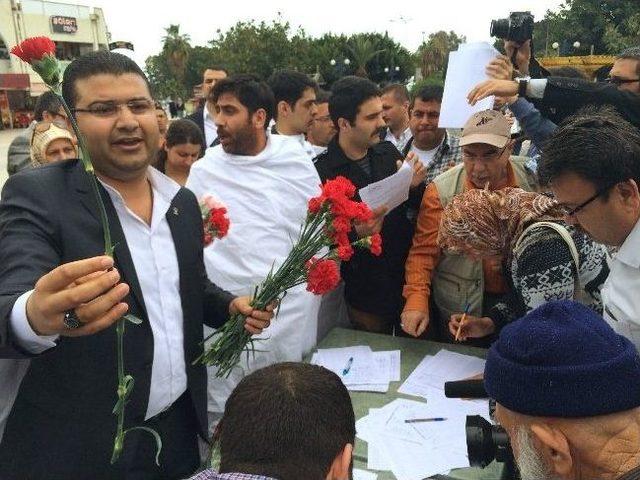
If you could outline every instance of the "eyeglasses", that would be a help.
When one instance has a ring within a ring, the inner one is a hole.
[[[572,209],[562,206],[560,207],[564,210],[564,214],[569,217],[573,217],[588,205],[601,196],[607,192],[617,184],[618,182],[607,186],[600,189],[596,191],[597,192],[588,199]]]
[[[33,139],[36,133],[40,134],[41,133],[47,132],[51,127],[53,125],[64,130],[66,130],[66,128],[62,128],[57,124],[53,121],[41,121],[36,124],[33,129],[31,140],[33,143]]]
[[[140,115],[148,113],[155,108],[152,100],[142,98],[144,99],[135,99],[124,102],[98,102],[94,103],[87,108],[83,109],[77,108],[72,111],[76,113],[79,112],[88,113],[100,117],[111,117],[116,115],[123,106],[126,106],[133,115]]]
[[[495,151],[496,152],[480,155],[472,155],[467,152],[463,149],[462,151],[462,155],[464,159],[474,161],[478,158],[485,161],[490,161],[498,158],[502,156],[508,147],[504,147],[503,149]]]
[[[640,78],[632,79],[622,79],[618,77],[610,77],[606,79],[605,78],[605,82],[618,86],[629,83],[632,83],[640,81]]]

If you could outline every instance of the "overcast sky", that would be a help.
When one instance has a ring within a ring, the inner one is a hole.
[[[295,27],[302,26],[311,36],[319,36],[325,33],[385,32],[410,50],[414,50],[428,34],[440,30],[452,30],[467,37],[469,41],[489,40],[489,26],[492,19],[506,17],[512,10],[531,10],[537,19],[542,19],[548,9],[557,10],[563,2],[559,0],[486,0],[482,1],[464,0],[368,0],[262,0],[258,1],[240,0],[187,0],[150,2],[138,0],[78,0],[74,3],[102,7],[113,40],[132,41],[136,50],[135,57],[138,62],[143,63],[146,57],[159,52],[165,27],[172,23],[181,25],[181,32],[189,34],[193,45],[203,45],[216,36],[216,29],[224,31],[240,20],[271,20],[277,17],[278,12]]]

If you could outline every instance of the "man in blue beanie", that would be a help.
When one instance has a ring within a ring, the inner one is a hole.
[[[542,306],[504,328],[488,353],[484,376],[487,393],[497,401],[496,418],[508,433],[522,480],[640,480],[640,356],[631,342],[613,331],[602,318],[586,307],[571,301],[554,301]]]

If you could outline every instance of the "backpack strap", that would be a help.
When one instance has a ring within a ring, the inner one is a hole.
[[[542,221],[529,225],[522,233],[516,242],[514,248],[514,252],[517,252],[520,248],[523,239],[528,232],[534,228],[539,227],[546,227],[555,230],[561,237],[568,246],[576,268],[576,275],[574,279],[574,300],[578,300],[582,295],[582,286],[579,277],[579,270],[580,264],[578,251],[574,241],[569,232],[564,226],[554,222]]]

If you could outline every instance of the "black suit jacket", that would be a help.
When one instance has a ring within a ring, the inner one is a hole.
[[[215,146],[219,144],[219,139],[217,138],[209,145],[206,144],[206,137],[204,125],[204,112],[203,108],[200,108],[190,115],[186,116],[185,118],[190,120],[197,124],[201,131],[203,140],[202,144],[201,153],[200,157],[204,156],[204,154],[207,148]]]
[[[628,121],[640,129],[640,95],[631,92],[618,89],[615,85],[604,83],[596,83],[582,79],[557,77],[548,77],[543,99],[537,101],[537,104],[558,109],[562,118],[553,120],[557,123],[565,117],[572,114],[585,105],[611,105]]]
[[[383,253],[379,258],[363,250],[357,250],[351,260],[341,264],[341,273],[345,283],[345,297],[351,306],[363,311],[398,318],[404,303],[402,295],[402,288],[404,284],[404,266],[411,243],[414,227],[407,214],[410,203],[420,201],[412,195],[409,200],[388,213],[384,220],[381,233],[383,240]],[[396,173],[397,169],[396,161],[404,157],[391,142],[384,141],[379,143],[369,149],[368,153],[371,169],[371,177],[355,162],[349,159],[344,153],[338,143],[338,135],[330,143],[327,150],[316,158],[315,165],[322,182],[340,176],[348,178],[358,189]]]
[[[116,400],[116,334],[114,326],[94,335],[77,338],[61,337],[57,346],[31,358],[31,365],[22,383],[0,447],[0,479],[76,479],[120,478],[119,470],[126,462],[127,453],[135,452],[135,440],[126,440],[124,457],[114,468],[109,465],[116,423],[112,410]],[[103,254],[103,236],[96,203],[86,174],[80,162],[72,160],[18,173],[5,183],[0,204],[0,358],[30,356],[13,340],[8,317],[18,296],[31,289],[40,277],[60,264]],[[216,328],[226,321],[232,296],[207,280],[203,262],[201,215],[195,196],[184,187],[174,198],[167,215],[179,265],[181,302],[184,314],[184,348],[188,388],[202,434],[206,433],[206,367],[191,364],[202,351],[203,322]],[[115,264],[131,290],[126,300],[130,311],[144,321],[138,326],[127,324],[124,338],[125,372],[135,377],[135,385],[127,406],[125,427],[142,424],[148,404],[154,343],[139,283],[123,231],[107,192],[100,186],[109,219],[115,250]]]

